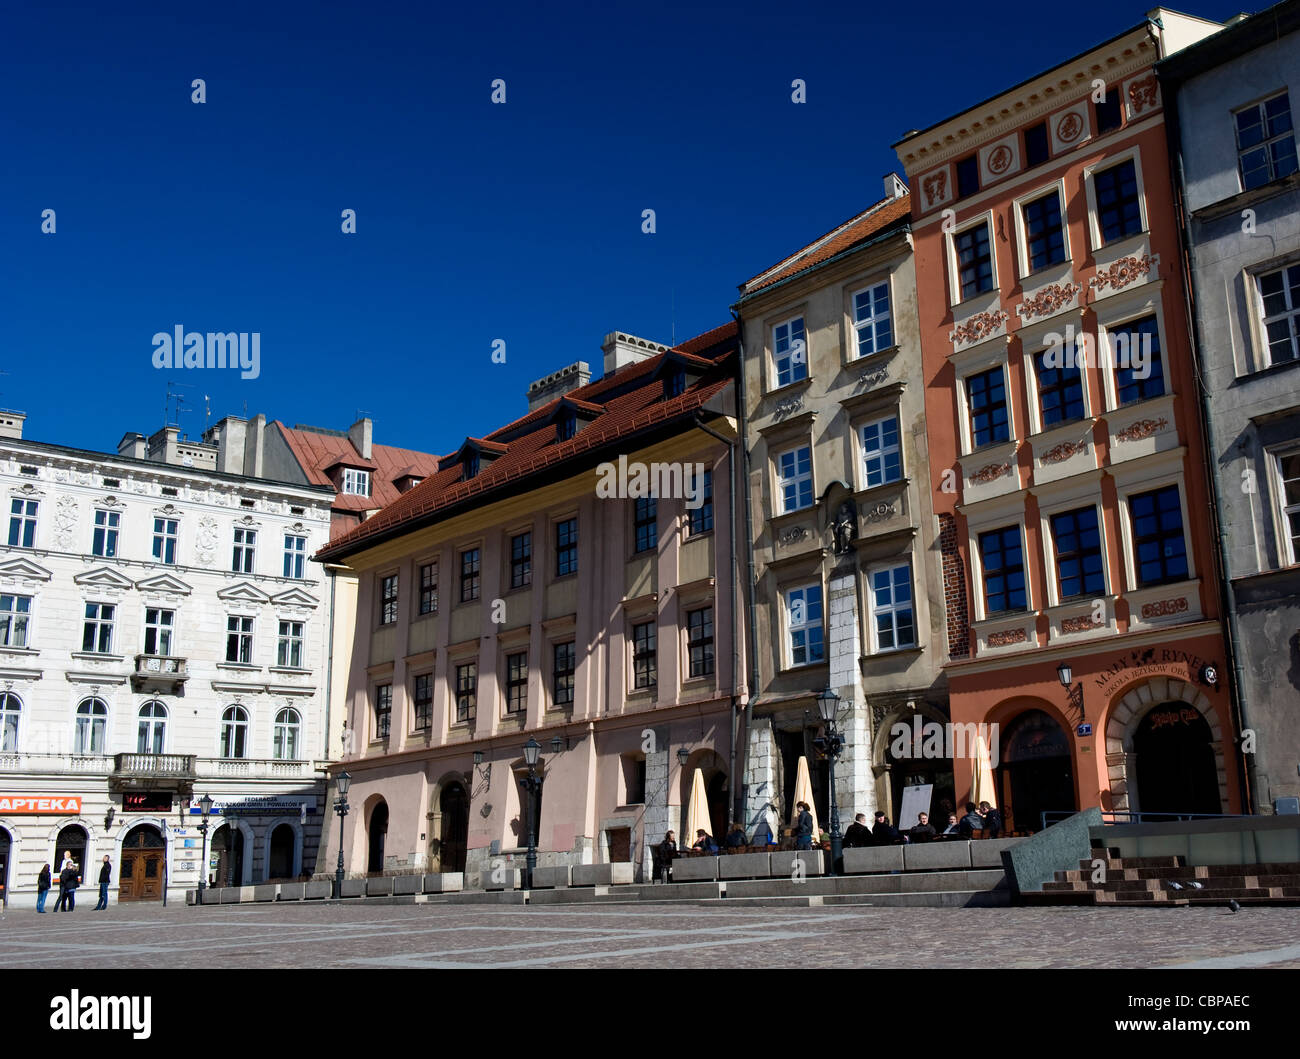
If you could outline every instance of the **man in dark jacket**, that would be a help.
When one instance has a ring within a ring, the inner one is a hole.
[[[1003,821],[999,810],[986,801],[980,801],[979,812],[983,816],[985,837],[992,838],[998,838],[1003,828]]]
[[[875,844],[881,846],[897,844],[900,839],[898,832],[891,824],[887,816],[881,811],[877,811],[876,820],[872,833]]]
[[[108,906],[108,888],[111,877],[111,870],[110,857],[106,855],[103,859],[103,862],[99,876],[99,901],[93,910],[106,910]]]
[[[61,872],[59,877],[60,893],[54,909],[55,912],[62,910],[70,911],[75,910],[75,891],[80,880],[79,867],[73,862],[67,865]]]
[[[908,832],[909,839],[912,843],[931,841],[936,837],[936,829],[929,823],[929,814],[921,811],[918,815],[918,822]]]
[[[656,846],[652,847],[654,876],[666,884],[671,880],[671,863],[678,853],[673,830],[666,831],[664,840]]]
[[[975,803],[966,803],[966,814],[960,819],[958,831],[960,836],[967,839],[972,838],[975,832],[983,832],[984,824],[984,818],[980,816]]]
[[[797,850],[810,850],[812,846],[813,819],[807,804],[801,801],[796,806],[797,813],[795,822],[794,833]]]
[[[871,846],[873,842],[871,830],[866,824],[865,814],[858,813],[855,817],[854,821],[847,829],[844,835],[843,844],[844,848],[861,848]]]

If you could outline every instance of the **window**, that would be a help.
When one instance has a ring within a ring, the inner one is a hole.
[[[233,548],[232,571],[239,573],[254,573],[255,563],[256,530],[241,528],[235,528]]]
[[[861,434],[866,488],[899,481],[902,476],[898,418],[893,416],[865,424],[861,429]]]
[[[1122,120],[1122,104],[1121,93],[1117,87],[1109,87],[1104,90],[1104,99],[1094,103],[1095,113],[1099,135],[1114,131],[1120,127]]]
[[[145,655],[168,656],[172,655],[175,614],[173,610],[157,608],[146,608],[145,617],[144,650]]]
[[[1142,588],[1186,579],[1188,572],[1179,490],[1175,484],[1129,498],[1129,504],[1138,587]]]
[[[528,658],[526,651],[507,655],[506,664],[506,695],[505,710],[508,715],[525,712],[527,704]]]
[[[511,588],[519,588],[529,586],[531,582],[531,532],[526,532],[511,537],[511,571],[510,582]]]
[[[296,621],[278,621],[277,665],[282,667],[303,668],[303,651],[305,635],[305,623]]]
[[[1024,151],[1026,168],[1031,168],[1039,165],[1047,161],[1050,155],[1048,131],[1046,122],[1041,122],[1024,130]]]
[[[653,497],[635,498],[634,505],[634,519],[635,553],[652,550],[657,547],[657,500]]]
[[[305,575],[306,547],[307,539],[301,536],[285,534],[284,539],[284,571],[283,576],[287,578],[302,579]]]
[[[374,740],[388,740],[390,733],[392,705],[392,687],[390,683],[376,686],[374,704]]]
[[[1055,555],[1060,599],[1065,600],[1104,594],[1106,590],[1102,559],[1101,541],[1095,505],[1053,515],[1049,519]]]
[[[119,527],[121,517],[120,512],[96,509],[94,513],[94,526],[92,542],[92,554],[99,557],[112,558],[117,556]]]
[[[807,347],[802,317],[797,317],[773,327],[773,346],[776,375],[776,386],[781,387],[806,378],[808,373],[807,364]]]
[[[480,596],[480,549],[474,548],[463,551],[460,555],[460,599],[461,603],[478,600]]]
[[[1123,163],[1093,174],[1099,228],[1103,246],[1137,233],[1143,230],[1135,164],[1130,158]]]
[[[892,567],[873,571],[870,576],[873,631],[876,651],[885,651],[916,647],[916,636],[909,562]]]
[[[12,753],[17,751],[18,743],[18,729],[22,706],[21,700],[15,695],[4,691],[0,696],[0,751]]]
[[[9,547],[19,547],[30,548],[34,546],[38,501],[17,499],[11,499],[11,516],[9,526],[8,543]]]
[[[570,440],[576,435],[576,414],[570,409],[565,409],[556,421],[556,437],[558,442]]]
[[[415,731],[425,731],[431,728],[433,692],[433,674],[426,673],[415,676],[413,683],[414,727]]]
[[[293,761],[299,760],[301,737],[301,719],[299,713],[291,708],[282,708],[275,716],[273,732],[273,759]]]
[[[979,550],[983,568],[985,609],[988,616],[1026,609],[1027,603],[1021,534],[1019,526],[1011,526],[979,534]]]
[[[632,625],[633,666],[633,685],[635,689],[654,688],[657,684],[657,627],[655,621],[650,621]]]
[[[468,452],[465,456],[462,465],[462,480],[467,481],[477,476],[480,470],[480,455],[476,452]]]
[[[247,756],[247,743],[248,715],[242,707],[230,706],[223,713],[222,718],[220,756],[229,759],[239,759]]]
[[[1029,269],[1033,272],[1064,261],[1066,256],[1059,193],[1055,190],[1024,205],[1023,210],[1026,233]]]
[[[111,653],[115,612],[115,605],[98,603],[86,603],[83,630],[82,652]]]
[[[868,356],[890,348],[894,345],[889,294],[889,283],[877,284],[854,294],[854,322],[858,357]]]
[[[178,520],[156,517],[153,521],[152,555],[154,559],[166,564],[175,564],[176,558],[178,531]]]
[[[574,700],[576,661],[576,644],[572,641],[553,645],[553,702],[555,706],[570,705]]]
[[[349,495],[370,496],[370,471],[351,468],[345,468],[342,481],[342,492]]]
[[[253,641],[254,619],[250,617],[228,616],[228,629],[226,659],[228,663],[253,664]]]
[[[420,569],[419,612],[422,615],[436,612],[438,607],[438,563],[423,564]]]
[[[1250,190],[1297,171],[1297,154],[1288,93],[1285,92],[1236,112],[1236,132],[1240,171],[1243,190]]]
[[[972,444],[973,448],[1008,440],[1010,436],[1003,368],[999,366],[980,373],[969,376],[965,379],[971,426]]]
[[[1300,562],[1300,450],[1276,455],[1278,473],[1281,480],[1281,496],[1284,525],[1285,550],[1282,557],[1284,561],[1293,564]]]
[[[1079,368],[1074,349],[1063,347],[1058,355],[1046,350],[1034,356],[1041,426],[1045,430],[1057,424],[1081,419],[1084,414],[1082,382]],[[1056,367],[1048,366],[1054,363],[1061,365]]]
[[[28,636],[31,611],[32,597],[10,594],[0,594],[0,647],[23,648],[28,647]]]
[[[714,625],[713,608],[710,606],[687,612],[689,671],[689,677],[704,677],[714,673]]]
[[[1300,264],[1258,276],[1259,290],[1270,365],[1300,359]]]
[[[152,701],[144,704],[140,707],[138,718],[137,753],[159,755],[165,752],[165,740],[168,712],[162,702]]]
[[[820,584],[791,589],[785,593],[786,613],[788,636],[787,646],[791,666],[800,666],[825,661],[824,644],[822,590]]]
[[[687,506],[688,537],[712,531],[714,526],[712,470],[707,468],[703,470],[699,486],[700,505],[696,507]]]
[[[398,575],[394,574],[381,577],[380,609],[379,622],[381,626],[396,623],[398,616]]]
[[[578,522],[576,517],[561,521],[556,524],[556,576],[561,577],[576,573],[578,568]]]
[[[954,241],[957,257],[961,301],[993,289],[992,257],[989,240],[989,227],[987,222],[981,222],[955,235]]]
[[[811,449],[807,444],[778,455],[778,485],[782,500],[782,514],[810,507],[813,500],[813,487],[811,467]]]
[[[466,722],[474,720],[476,712],[477,662],[472,662],[456,666],[456,722]]]
[[[956,162],[957,196],[960,199],[976,193],[979,189],[979,173],[977,156],[973,154]]]
[[[664,379],[664,394],[666,400],[682,395],[686,389],[686,373],[682,367],[674,367],[667,372]]]
[[[106,703],[98,698],[91,698],[79,703],[76,714],[75,744],[74,753],[78,755],[99,755],[105,753],[108,709]]]
[[[1117,402],[1122,406],[1162,395],[1165,391],[1159,332],[1155,315],[1114,328],[1109,332],[1116,371]]]

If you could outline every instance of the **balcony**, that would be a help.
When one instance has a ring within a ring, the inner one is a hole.
[[[318,778],[315,763],[309,760],[253,759],[244,758],[214,759],[204,758],[198,762],[198,779],[224,779],[228,778],[290,780],[310,780]]]
[[[139,654],[135,656],[135,665],[131,677],[131,683],[134,690],[139,691],[169,694],[176,694],[181,692],[188,676],[185,658],[170,656]]]
[[[112,769],[112,759],[103,755],[80,755],[65,753],[45,753],[5,752],[0,754],[0,773],[44,774],[57,776],[70,774],[81,775],[107,775]]]
[[[196,773],[196,755],[119,753],[113,757],[113,769],[109,777],[109,788],[117,791],[162,789],[175,790],[181,794],[191,793]]]

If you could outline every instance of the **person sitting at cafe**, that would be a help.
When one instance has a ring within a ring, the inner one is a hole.
[[[921,811],[918,815],[918,822],[909,830],[908,835],[911,842],[923,842],[933,840],[936,836],[936,830],[929,822],[929,814]]]
[[[999,836],[1003,828],[1002,816],[999,810],[987,801],[981,801],[979,805],[979,811],[984,820],[984,829],[985,837],[994,838]]]
[[[725,838],[725,844],[729,849],[741,848],[748,845],[748,840],[745,832],[738,822],[733,822],[730,830]]]
[[[846,830],[843,840],[843,848],[861,848],[871,846],[873,842],[871,830],[867,825],[865,814],[859,813]]]
[[[947,838],[954,838],[959,836],[959,824],[957,816],[953,811],[948,814],[948,821],[947,826],[940,837]]]
[[[711,854],[718,854],[718,847],[714,839],[703,829],[698,829],[696,841],[691,848],[696,851]]]
[[[972,838],[975,832],[982,832],[984,827],[984,818],[980,816],[976,804],[967,802],[966,813],[959,822],[958,833],[962,838]]]
[[[881,811],[877,811],[875,815],[876,821],[872,829],[874,844],[880,846],[898,844],[901,840],[899,833],[892,825],[888,817]]]

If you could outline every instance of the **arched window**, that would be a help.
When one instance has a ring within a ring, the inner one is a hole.
[[[222,719],[220,754],[226,758],[243,758],[247,756],[247,740],[248,718],[245,710],[238,706],[230,706],[224,711]]]
[[[273,758],[280,760],[295,761],[299,759],[301,728],[300,714],[292,708],[284,708],[277,713],[273,732]]]
[[[90,698],[81,702],[77,709],[76,722],[75,755],[97,755],[105,753],[108,708],[106,703],[98,698]]]
[[[0,694],[0,750],[7,752],[16,752],[18,745],[18,727],[22,704],[18,696],[8,692]]]
[[[151,701],[140,706],[139,715],[137,753],[144,754],[164,754],[165,736],[168,712],[164,705],[157,701]]]

